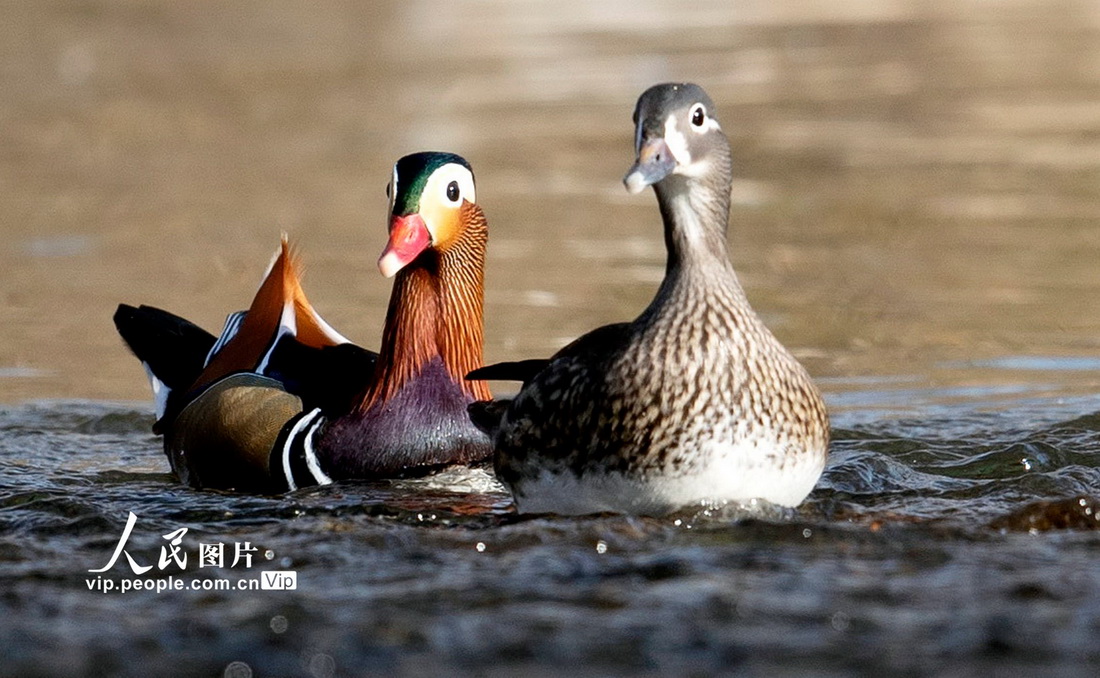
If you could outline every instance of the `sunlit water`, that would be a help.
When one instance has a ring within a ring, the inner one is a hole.
[[[0,675],[232,676],[473,675],[1092,675],[1100,665],[1100,534],[1095,530],[1100,468],[1100,8],[1092,0],[667,2],[479,2],[245,4],[36,2],[11,5],[0,30],[0,403],[0,562]],[[397,483],[345,484],[273,498],[191,491],[173,482],[151,425],[145,375],[115,335],[109,319],[117,302],[160,304],[216,330],[226,312],[246,306],[282,230],[301,246],[310,299],[343,334],[375,347],[390,288],[372,266],[384,243],[384,186],[397,156],[426,148],[456,150],[472,162],[491,227],[486,290],[486,347],[489,360],[543,356],[595,325],[632,318],[652,296],[664,269],[663,241],[653,195],[627,196],[619,181],[632,160],[630,111],[637,94],[654,81],[696,79],[714,97],[737,160],[730,237],[735,265],[755,308],[821,384],[834,419],[834,445],[820,486],[797,512],[755,507],[699,507],[662,520],[618,517],[520,519],[484,469]],[[102,591],[124,581],[201,587],[295,571],[296,590]],[[132,512],[137,518],[125,549],[146,573],[135,575],[124,556],[102,575]],[[200,543],[224,548],[223,564],[199,567]],[[158,559],[174,533],[188,565]],[[238,543],[253,562],[231,565]]]

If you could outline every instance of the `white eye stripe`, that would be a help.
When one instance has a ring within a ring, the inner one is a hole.
[[[389,189],[389,200],[388,213],[392,214],[397,194],[398,194],[398,179],[397,164],[395,163],[393,167],[390,186]]]
[[[452,231],[450,225],[456,220],[455,213],[465,200],[474,204],[476,198],[473,174],[467,167],[458,163],[447,163],[434,170],[425,183],[419,201],[419,212],[425,223],[434,244],[440,243],[442,238],[447,238]],[[458,186],[457,200],[451,200],[448,196],[448,188],[453,184]]]
[[[670,114],[665,122],[665,128],[664,139],[676,161],[677,165],[684,166],[691,164],[692,160],[686,137],[678,128],[676,114]]]
[[[458,163],[448,163],[435,170],[427,181],[422,199],[436,200],[446,205],[453,205],[460,204],[463,200],[476,203],[476,196],[473,176],[469,169]],[[448,196],[448,188],[452,182],[458,185],[459,192],[458,201],[452,201]]]

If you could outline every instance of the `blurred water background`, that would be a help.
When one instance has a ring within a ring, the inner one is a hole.
[[[1100,5],[1090,0],[903,0],[342,2],[4,2],[0,33],[0,609],[0,675],[557,675],[564,672],[603,675],[1093,675],[1100,664],[1100,542],[1094,529],[1100,479]],[[659,216],[652,195],[628,196],[619,181],[632,160],[632,104],[647,85],[689,79],[709,90],[733,147],[737,169],[730,237],[735,264],[755,308],[822,385],[836,425],[832,461],[820,486],[801,511],[744,519],[736,510],[690,512],[664,520],[613,518],[516,520],[504,493],[478,470],[420,482],[344,485],[271,499],[196,492],[174,485],[155,437],[145,376],[116,336],[109,318],[117,302],[158,304],[216,331],[226,313],[247,305],[282,231],[298,244],[307,266],[305,289],[320,312],[349,338],[376,347],[390,287],[373,265],[385,242],[385,185],[396,157],[420,149],[454,150],[472,162],[491,229],[486,296],[487,361],[546,355],[594,325],[632,318],[651,298],[665,266]],[[155,563],[165,535],[185,527],[190,565],[134,575],[122,559],[104,579],[233,580],[281,569],[298,572],[297,591],[97,592],[86,583],[111,555],[132,510],[138,517],[128,550],[140,563]],[[198,542],[256,545],[252,568],[197,568]]]

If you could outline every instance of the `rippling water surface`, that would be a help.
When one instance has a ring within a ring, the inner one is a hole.
[[[585,2],[170,3],[53,0],[7,6],[0,40],[0,486],[0,676],[691,675],[1094,675],[1100,667],[1100,531],[1100,56],[1100,5],[1091,0]],[[737,162],[730,236],[735,264],[754,307],[821,384],[835,421],[831,459],[819,487],[797,512],[762,507],[698,507],[667,519],[515,517],[507,496],[483,469],[423,480],[337,486],[266,498],[192,491],[173,482],[152,425],[144,376],[109,322],[117,302],[160,304],[212,328],[248,301],[282,230],[298,242],[307,265],[306,291],[324,316],[349,337],[374,347],[390,288],[372,266],[384,243],[384,189],[394,158],[425,147],[455,150],[471,160],[492,229],[485,292],[488,360],[544,356],[592,326],[633,317],[651,297],[665,266],[659,219],[652,195],[627,196],[618,181],[631,162],[631,106],[645,86],[664,79],[695,79],[715,98]],[[297,572],[295,590],[216,590],[253,585],[278,572]],[[133,524],[122,556],[103,574],[133,513]],[[125,582],[167,590],[118,591]]]
[[[88,402],[48,402],[1,410],[0,543],[5,675],[384,675],[405,674],[546,675],[567,670],[606,675],[686,675],[739,670],[763,675],[1016,672],[1071,676],[1100,665],[1100,586],[1096,490],[1100,483],[1100,415],[1068,418],[1071,412],[1100,410],[1100,397],[1032,412],[1025,427],[1005,413],[939,409],[937,417],[866,424],[839,418],[832,459],[821,485],[798,511],[750,507],[702,507],[662,519],[615,517],[519,519],[509,512],[509,499],[484,471],[465,470],[426,480],[339,485],[270,498],[194,491],[172,484],[145,408]],[[217,579],[235,583],[291,569],[298,574],[294,591],[102,591],[104,581],[181,582],[189,588]],[[138,517],[125,549],[149,573],[135,575],[123,558],[106,574],[89,573],[109,562],[131,511]],[[178,528],[189,565],[158,567],[159,552]],[[222,567],[198,567],[198,543],[223,543],[230,551]],[[255,546],[251,567],[229,567],[234,543]]]

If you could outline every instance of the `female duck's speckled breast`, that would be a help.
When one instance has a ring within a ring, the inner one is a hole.
[[[623,427],[621,453],[632,458],[632,471],[664,487],[683,482],[714,486],[717,495],[742,494],[741,490],[719,490],[733,483],[752,491],[755,486],[765,499],[767,485],[789,485],[789,475],[808,477],[807,493],[819,473],[825,454],[811,454],[803,450],[825,450],[827,426],[825,411],[806,372],[748,309],[731,269],[724,280],[710,280],[708,287],[690,283],[674,286],[652,319],[639,318],[636,337],[607,373],[608,385],[619,385],[611,399],[622,401]],[[776,497],[789,503],[789,495],[806,493],[800,488]]]

